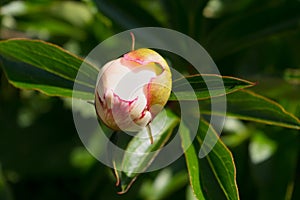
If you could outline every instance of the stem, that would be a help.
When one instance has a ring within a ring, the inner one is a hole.
[[[112,162],[113,166],[113,170],[116,178],[116,186],[119,186],[120,182],[120,179],[116,165],[116,163],[115,156],[116,156],[114,151],[112,150],[114,149],[108,149],[108,150],[111,155]],[[118,132],[116,131],[114,131],[110,137],[110,141],[115,144],[117,144],[118,140],[119,136],[118,138]]]
[[[146,126],[148,134],[150,140],[150,144],[153,144],[154,140],[153,142],[153,138],[151,128],[149,124]]]
[[[134,51],[135,47],[135,37],[133,33],[131,31],[130,33],[132,40],[132,45],[131,50]]]
[[[113,164],[114,172],[116,179],[116,184],[114,185],[119,186],[120,182],[120,178],[116,167],[116,163],[113,159]]]

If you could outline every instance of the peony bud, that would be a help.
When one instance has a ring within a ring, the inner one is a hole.
[[[139,131],[148,125],[158,113],[162,110],[170,95],[172,83],[170,69],[166,61],[156,52],[152,50],[143,48],[129,52],[120,58],[111,61],[105,64],[99,73],[95,93],[95,106],[98,117],[109,127],[114,130],[133,131],[131,132]]]

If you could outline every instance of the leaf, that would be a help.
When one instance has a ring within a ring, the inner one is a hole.
[[[172,28],[186,34],[188,34],[188,33],[190,29],[190,23],[186,23],[189,22],[189,18],[188,13],[189,15],[192,11],[186,7],[189,5],[193,5],[193,8],[197,7],[194,5],[198,2],[193,2],[193,3],[180,0],[176,1],[168,0],[163,0],[161,1],[165,11],[168,16],[169,23],[171,24]]]
[[[262,96],[252,92],[244,90],[227,95],[227,109],[226,116],[246,120],[273,125],[296,129],[300,130],[300,123],[299,119],[290,113],[287,112],[282,106],[275,102]],[[220,116],[224,114],[216,112],[211,113],[210,108],[210,102],[206,101],[199,102],[202,114],[211,115],[218,115]],[[217,103],[223,103],[223,101],[218,102],[218,98],[214,101]]]
[[[214,145],[213,147],[211,151],[207,153],[206,157],[199,160],[200,172],[200,178],[202,182],[203,191],[205,191],[205,196],[209,199],[223,199],[219,197],[222,196],[220,191],[222,191],[226,199],[238,200],[239,198],[238,190],[236,180],[236,171],[234,162],[232,154],[224,144],[219,138],[216,132],[210,124],[201,118],[200,123],[200,128],[197,135],[197,139],[201,145],[201,149],[204,146]],[[216,145],[214,143],[210,144],[210,141],[217,141]],[[204,139],[209,142],[207,143],[203,143]],[[209,140],[206,140],[208,136]],[[221,190],[217,189],[220,188]]]
[[[7,184],[5,179],[3,175],[1,163],[0,166],[0,199],[3,200],[11,200],[13,199],[11,191]]]
[[[226,20],[222,18],[217,27],[210,31],[207,40],[207,44],[208,50],[213,56],[215,60],[219,60],[224,57],[239,51],[244,48],[265,40],[270,37],[281,36],[292,33],[298,29],[299,25],[300,11],[299,13],[300,3],[296,1],[283,1],[282,3],[268,4],[262,5],[262,2],[257,1],[255,6],[251,10],[248,8],[247,12],[242,12],[234,14]]]
[[[252,163],[257,164],[263,163],[265,161],[269,159],[274,155],[277,150],[277,143],[271,139],[266,136],[263,132],[256,131],[252,131],[252,134],[250,140],[249,146],[248,148],[249,152],[249,156],[251,160]]]
[[[181,137],[183,150],[184,149],[188,149],[185,152],[185,156],[187,168],[188,168],[189,176],[190,183],[194,194],[197,198],[198,199],[205,199],[201,186],[200,180],[200,176],[199,163],[197,153],[194,146],[191,141],[189,129],[185,126],[182,126],[182,127],[179,131]],[[189,146],[187,145],[192,144]]]
[[[112,19],[116,27],[120,27],[123,29],[129,29],[141,27],[146,26],[150,26],[157,27],[161,26],[159,22],[157,21],[155,17],[150,14],[144,9],[140,6],[134,1],[131,0],[125,1],[109,0],[111,1],[103,0],[94,0],[96,5],[100,11],[101,12],[109,18]]]
[[[173,130],[179,121],[178,117],[170,111],[166,111],[165,116],[163,111],[157,116],[151,124],[151,128],[153,133],[154,144],[150,144],[149,138],[144,136],[148,134],[146,130],[140,132],[131,140],[126,149],[123,159],[122,163],[121,184],[121,191],[118,193],[125,193],[130,187],[137,177],[139,173],[143,172],[147,169],[159,152],[159,149],[167,142],[171,135]],[[165,124],[161,123],[165,120]]]
[[[276,150],[274,154],[264,162],[258,163],[260,164],[251,162],[251,175],[253,178],[253,182],[252,184],[256,186],[256,193],[260,193],[259,198],[264,199],[300,199],[295,196],[292,197],[293,193],[296,194],[299,190],[297,186],[295,181],[299,180],[298,179],[298,175],[299,171],[298,167],[299,159],[299,135],[296,134],[296,131],[288,129],[280,129],[273,127],[275,128],[266,128],[263,134],[267,135],[272,137],[272,142],[276,143]],[[267,133],[273,133],[271,134],[265,134]]]
[[[286,72],[285,76],[285,80],[281,78],[277,77],[264,77],[259,80],[259,84],[254,88],[250,89],[256,93],[262,93],[266,97],[278,100],[285,100],[291,102],[291,101],[295,102],[299,102],[300,97],[300,93],[298,92],[300,88],[300,85],[295,82],[300,82],[300,78],[298,81],[296,77],[292,75],[290,77]],[[288,71],[294,71],[290,69],[289,69],[285,70]],[[296,72],[298,70],[293,70]],[[276,85],[276,87],[273,86]]]
[[[147,180],[143,181],[140,191],[142,199],[146,199],[157,200],[166,199],[177,191],[183,187],[188,183],[188,178],[186,170],[173,172],[170,168],[165,168],[160,171],[153,181],[151,180]]]
[[[238,90],[254,86],[256,84],[251,82],[241,79],[233,77],[214,75],[216,74],[199,74],[195,75],[189,76],[177,79],[173,81],[172,92],[169,99],[170,101],[179,100],[195,100],[195,94],[197,99],[200,100],[208,99],[212,97],[220,96],[238,91]],[[191,87],[188,86],[189,83]]]
[[[58,36],[62,37],[63,36],[67,37],[71,37],[78,40],[84,40],[85,37],[87,37],[86,34],[83,29],[79,27],[75,27],[75,26],[67,22],[53,18],[52,16],[48,17],[43,17],[41,16],[43,12],[42,10],[39,14],[40,17],[35,19],[34,21],[29,21],[19,22],[18,24],[19,30],[25,31],[29,29],[33,31],[37,34],[42,33],[43,30],[46,31],[53,36]]]
[[[83,95],[77,97],[84,99],[93,99],[94,86],[98,75],[98,70],[91,65],[85,62],[80,58],[70,53],[55,45],[38,40],[16,39],[11,39],[13,40],[0,41],[0,55],[2,55],[2,65],[10,82],[16,87],[24,89],[31,89],[38,90],[48,95],[55,96],[72,97],[73,84],[75,81],[78,85],[77,89],[80,91],[75,95]],[[82,64],[84,67],[80,68]],[[17,62],[23,62],[21,64]],[[80,77],[76,79],[77,76]]]

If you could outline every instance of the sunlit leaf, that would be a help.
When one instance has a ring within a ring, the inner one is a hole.
[[[201,145],[212,145],[203,143],[205,137],[210,137],[213,142],[214,139],[218,139],[217,142],[212,149],[206,156],[206,157],[199,160],[199,164],[200,178],[202,182],[202,189],[205,193],[204,194],[207,199],[224,199],[222,198],[239,200],[238,190],[236,180],[236,171],[235,166],[231,152],[227,148],[219,138],[217,134],[213,128],[209,123],[202,119],[200,122],[200,129],[197,136],[197,139]]]
[[[256,84],[245,80],[233,77],[214,75],[216,74],[198,74],[196,75],[188,76],[183,78],[177,79],[173,81],[173,91],[170,96],[169,100],[195,100],[195,95],[198,100],[208,99],[212,97],[220,96],[238,91],[238,90],[250,87]],[[188,88],[187,85],[189,82],[191,89]]]
[[[277,143],[270,139],[262,133],[257,131],[252,135],[251,140],[249,146],[249,155],[251,159],[252,163],[257,164],[261,163],[265,161],[271,157],[276,151],[277,149]]]
[[[266,124],[279,126],[296,129],[300,129],[300,120],[290,113],[287,112],[282,106],[275,102],[262,96],[252,92],[244,90],[238,92],[227,95],[227,109],[226,116],[240,119],[245,120],[253,121]],[[225,113],[211,112],[210,109],[210,103],[207,101],[200,101],[201,114],[218,115],[222,115]],[[218,99],[216,99],[215,103],[218,103]],[[220,103],[224,103],[221,100]]]
[[[93,99],[94,85],[97,77],[98,71],[95,67],[87,63],[83,63],[82,59],[70,53],[55,45],[41,41],[36,40],[18,39],[14,39],[10,40],[0,41],[0,54],[3,58],[0,60],[10,82],[16,87],[24,89],[32,89],[37,90],[49,95],[55,96],[72,97],[73,84],[75,80],[78,84],[81,91],[78,91],[78,94],[83,95],[78,98],[87,99]],[[85,65],[84,69],[79,71],[81,65]],[[76,79],[78,72],[80,75],[81,79]]]
[[[138,172],[145,171],[159,152],[159,150],[168,140],[173,130],[179,121],[178,117],[171,112],[167,110],[164,116],[164,112],[160,113],[154,120],[151,124],[151,128],[153,133],[154,144],[151,144],[148,137],[144,138],[147,134],[146,130],[139,132],[130,142],[127,147],[123,158],[122,165],[122,172],[120,177],[121,181],[121,186],[120,184],[121,189],[120,193],[123,193],[127,191],[138,175],[137,171]],[[161,127],[163,120],[165,123],[163,127]]]
[[[144,182],[140,191],[144,199],[147,199],[147,197],[151,196],[151,199],[154,200],[166,199],[169,195],[181,188],[187,184],[188,180],[187,172],[185,170],[183,171],[178,172],[174,173],[170,168],[166,168],[161,171],[156,177],[154,181],[144,181]]]
[[[201,185],[199,163],[197,153],[194,146],[191,140],[189,131],[187,127],[183,126],[183,128],[179,131],[182,141],[182,143],[183,149],[187,149],[185,152],[186,164],[188,169],[190,182],[194,195],[199,199],[205,199],[202,189]],[[187,145],[191,144],[189,147]]]

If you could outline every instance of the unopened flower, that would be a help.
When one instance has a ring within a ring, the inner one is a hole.
[[[139,131],[148,125],[158,113],[162,110],[169,98],[172,84],[170,68],[165,60],[156,51],[144,48],[142,49],[134,50],[117,59],[111,61],[105,64],[99,73],[95,93],[95,104],[98,117],[109,127],[114,130],[130,131],[134,132]]]

